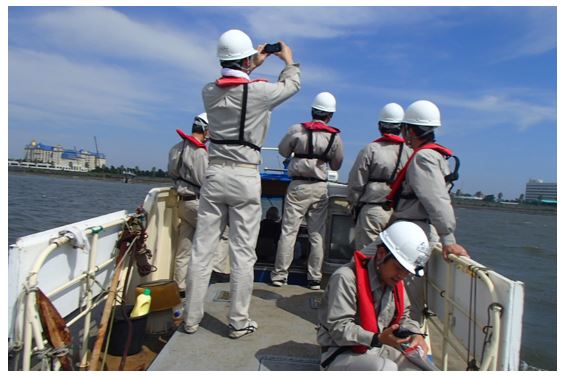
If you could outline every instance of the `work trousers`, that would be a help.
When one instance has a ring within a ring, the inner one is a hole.
[[[181,220],[179,225],[178,234],[178,245],[175,257],[174,279],[177,283],[180,291],[186,291],[186,277],[191,254],[193,237],[196,229],[199,204],[199,199],[187,201],[178,200],[178,216]],[[213,270],[217,272],[228,274],[230,273],[229,258],[228,233],[228,226],[220,238],[218,249],[213,262]]]
[[[400,351],[388,345],[384,345],[379,348],[377,347],[369,349],[366,353],[355,353],[351,351],[344,352],[335,358],[328,366],[325,370],[330,371],[419,371],[420,369],[409,361]]]
[[[204,315],[204,302],[212,269],[214,254],[221,235],[226,225],[230,225],[229,240],[229,250],[231,271],[230,282],[230,301],[229,324],[238,329],[247,327],[249,320],[249,309],[253,286],[254,271],[253,267],[257,259],[255,249],[259,229],[261,213],[261,190],[260,177],[257,168],[242,167],[226,163],[212,164],[207,168],[206,179],[201,191],[197,231],[195,233],[191,261],[188,271],[185,310],[185,320],[187,327],[199,324]]]
[[[187,201],[179,200],[177,208],[180,221],[178,232],[178,245],[175,257],[175,262],[174,279],[177,283],[180,291],[185,291],[185,282],[189,261],[191,257],[192,244],[193,238],[197,224],[197,215],[199,204],[199,200],[193,200]]]
[[[384,210],[381,205],[366,204],[362,207],[355,226],[355,240],[354,242],[356,250],[362,250],[365,246],[370,244],[378,239],[378,234],[384,230],[389,220],[393,210]]]
[[[308,257],[308,269],[307,278],[311,281],[321,281],[322,275],[321,270],[324,252],[323,247],[324,242],[325,224],[327,216],[328,205],[327,186],[326,182],[313,182],[294,180],[289,185],[286,196],[282,221],[281,235],[278,243],[274,270],[270,273],[272,281],[288,280],[288,269],[294,257],[294,246],[302,220],[306,216],[307,225],[310,244],[310,253]]]
[[[224,274],[230,274],[230,268],[229,245],[229,226],[226,226],[225,229],[220,238],[217,250],[213,262],[213,271]]]

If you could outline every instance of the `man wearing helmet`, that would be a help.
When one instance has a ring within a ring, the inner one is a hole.
[[[439,237],[442,244],[442,250],[445,260],[450,253],[460,256],[469,256],[466,250],[456,242],[454,234],[456,224],[454,212],[449,193],[453,180],[458,178],[450,173],[450,169],[447,159],[452,155],[452,151],[435,143],[435,128],[440,126],[440,112],[437,106],[430,101],[422,100],[415,102],[408,107],[405,113],[402,126],[402,131],[406,143],[414,149],[413,154],[392,185],[392,190],[387,198],[393,202],[394,212],[391,221],[403,220],[414,221],[425,230],[432,247],[437,246]]]
[[[173,146],[169,151],[168,168],[168,173],[172,177],[174,186],[178,195],[178,204],[177,209],[180,220],[178,236],[178,245],[175,258],[174,280],[177,282],[182,298],[185,294],[185,280],[189,261],[191,254],[191,246],[197,223],[197,215],[200,191],[208,164],[208,158],[207,149],[204,143],[208,135],[208,122],[206,113],[202,113],[194,118],[191,135],[187,135],[180,129],[176,130],[182,140]]]
[[[293,62],[292,51],[284,42],[280,42],[281,50],[273,53],[286,63],[276,83],[268,83],[263,80],[250,80],[249,74],[264,62],[269,55],[263,52],[264,44],[254,49],[250,38],[240,30],[230,30],[220,35],[217,52],[222,68],[221,77],[203,88],[202,95],[210,126],[209,165],[204,186],[201,191],[197,230],[194,237],[192,255],[187,275],[185,329],[188,334],[196,332],[204,315],[204,298],[206,294],[211,271],[213,258],[219,238],[226,225],[230,225],[229,239],[231,264],[230,288],[229,337],[236,338],[255,332],[258,324],[249,318],[249,308],[253,285],[253,267],[257,258],[255,250],[261,214],[261,185],[258,167],[261,159],[260,150],[268,130],[272,110],[297,92],[300,87],[300,67]]]
[[[197,224],[197,217],[200,192],[208,165],[208,153],[205,143],[209,134],[207,114],[203,113],[194,118],[191,135],[186,135],[182,130],[178,129],[176,131],[182,140],[170,149],[168,163],[168,173],[172,177],[174,186],[178,196],[177,212],[180,219],[178,234],[178,244],[175,255],[174,280],[177,282],[181,298],[185,299],[185,281],[190,258],[193,238]],[[220,275],[226,275],[230,274],[227,228],[221,237],[218,249],[213,265],[213,270]]]
[[[327,125],[336,110],[336,101],[334,96],[327,92],[321,92],[315,98],[311,108],[312,121],[293,125],[281,141],[279,145],[279,153],[284,157],[288,158],[294,154],[288,166],[288,173],[292,180],[287,189],[282,220],[282,232],[278,244],[274,269],[271,274],[272,285],[281,287],[287,283],[288,275],[288,269],[294,257],[294,246],[302,220],[306,216],[308,234],[311,247],[308,259],[308,271],[307,275],[309,289],[319,290],[322,274],[321,270],[323,259],[324,248],[323,244],[327,214],[328,199],[327,192],[327,179],[328,167],[332,170],[338,170],[341,166],[343,159],[343,148],[338,129]]]
[[[352,205],[356,220],[354,245],[356,250],[360,250],[377,239],[378,235],[386,226],[392,213],[392,209],[385,206],[386,198],[390,191],[390,185],[413,151],[407,146],[399,135],[401,131],[400,127],[404,113],[402,107],[396,103],[389,103],[383,107],[379,114],[378,129],[382,137],[375,140],[364,147],[359,153],[349,174],[348,183],[348,198]]]
[[[419,324],[410,317],[410,305],[408,296],[403,287],[403,279],[411,274],[422,277],[424,265],[429,259],[431,250],[426,236],[422,229],[414,223],[402,221],[393,224],[381,233],[378,241],[363,249],[364,253],[357,251],[353,260],[349,263],[337,269],[330,278],[323,296],[318,314],[319,324],[317,339],[321,349],[321,367],[326,370],[418,370],[400,354],[402,349],[420,347],[425,354],[429,349],[420,330]],[[403,334],[406,329],[405,338],[397,330]]]

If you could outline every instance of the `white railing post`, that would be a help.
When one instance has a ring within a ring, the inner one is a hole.
[[[92,290],[93,282],[95,278],[95,273],[90,272],[95,268],[97,245],[99,236],[97,231],[93,233],[89,256],[87,270],[87,277],[85,278],[86,296],[85,298],[86,302],[86,306],[85,310],[87,313],[84,319],[83,335],[80,359],[80,369],[86,369],[88,366],[88,344],[92,312],[91,313],[93,295]]]

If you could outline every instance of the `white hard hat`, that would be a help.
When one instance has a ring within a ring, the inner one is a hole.
[[[384,231],[379,234],[382,241],[399,263],[406,269],[413,274],[420,276],[424,275],[424,266],[430,257],[431,251],[427,237],[423,230],[419,226],[414,223],[405,221],[400,221],[393,224]]]
[[[403,119],[403,123],[411,124],[421,126],[433,127],[437,127],[441,126],[440,116],[440,112],[437,106],[433,103],[429,101],[425,100],[418,100],[413,103],[406,109],[405,114]]]
[[[401,123],[404,115],[404,110],[399,104],[395,103],[389,103],[384,106],[381,110],[379,114],[379,122],[392,123]]]
[[[207,113],[205,112],[200,114],[195,117],[195,122],[198,119],[202,120],[204,123],[208,125],[208,120]]]
[[[322,111],[328,112],[332,112],[332,113],[336,111],[336,99],[331,93],[327,92],[322,92],[317,95],[314,99],[312,104],[312,108]]]
[[[208,121],[207,114],[206,112],[198,115],[194,118],[194,120],[192,128],[192,132],[205,132],[208,128]]]
[[[222,34],[218,41],[217,53],[219,60],[224,61],[239,60],[257,53],[257,52],[253,47],[252,42],[248,35],[241,31],[236,29],[232,29]]]

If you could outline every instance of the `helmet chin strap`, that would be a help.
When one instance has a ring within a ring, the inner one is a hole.
[[[378,249],[375,255],[375,260],[376,270],[379,270],[381,265],[385,263],[388,259],[392,257],[392,255],[384,244],[381,244],[382,248],[382,253],[380,253],[380,249]]]
[[[240,68],[243,72],[249,75],[252,71],[252,56],[251,56],[244,58],[244,62]]]

